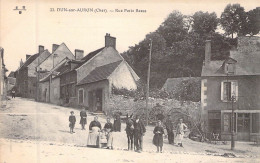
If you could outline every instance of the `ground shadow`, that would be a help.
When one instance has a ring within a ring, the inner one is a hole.
[[[68,133],[70,133],[70,131],[66,130],[59,130],[59,132]]]

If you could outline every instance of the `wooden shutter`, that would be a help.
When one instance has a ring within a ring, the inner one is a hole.
[[[234,94],[235,98],[234,97],[235,100],[233,101],[237,101],[238,97],[238,85],[237,81],[232,81],[231,84],[231,98]]]
[[[224,82],[222,80],[221,85],[221,99],[223,102],[224,98]]]

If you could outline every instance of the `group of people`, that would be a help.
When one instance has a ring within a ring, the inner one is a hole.
[[[165,123],[167,133],[168,137],[169,144],[174,144],[174,141],[175,139],[177,145],[181,147],[183,147],[182,141],[184,136],[184,132],[186,131],[188,127],[183,123],[183,119],[179,119],[179,122],[176,127],[176,137],[174,140],[174,131],[173,133],[174,128],[173,126],[173,122],[170,117],[170,115],[168,115],[168,116]],[[157,150],[157,152],[162,152],[163,142],[164,129],[162,125],[162,121],[161,123],[160,119],[157,123],[157,125],[154,129],[153,134],[154,132],[153,142],[155,146],[156,144]]]
[[[87,143],[87,147],[99,147],[103,148],[104,147],[108,149],[113,149],[113,132],[117,131],[121,131],[121,123],[120,116],[116,115],[114,125],[110,122],[110,118],[108,118],[103,130],[97,116],[95,116],[93,121],[89,124],[89,133]],[[127,135],[128,141],[128,150],[134,150],[140,153],[143,149],[143,137],[146,131],[145,126],[139,115],[135,115],[135,119],[132,114],[129,118],[127,115],[126,128],[125,130]],[[178,124],[176,128],[176,138],[174,139],[174,134],[173,129],[174,129],[172,120],[170,119],[169,115],[165,123],[166,128],[169,142],[169,144],[174,144],[175,139],[177,145],[183,147],[182,143],[183,135],[184,137],[184,132],[188,127],[183,123],[183,119],[180,119]],[[153,143],[157,148],[157,152],[162,152],[163,142],[164,129],[161,121],[158,121],[153,131],[154,135],[153,139]],[[80,112],[80,118],[81,116],[80,123],[83,131],[84,130],[87,123],[87,114],[85,109]],[[76,118],[72,110],[70,115],[69,120],[70,133],[74,133],[74,129],[76,121]]]

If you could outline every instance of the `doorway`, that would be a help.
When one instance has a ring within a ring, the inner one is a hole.
[[[102,89],[95,89],[97,90],[89,91],[88,94],[88,101],[90,109],[91,110],[95,112],[102,112],[103,110],[102,104],[103,98],[102,99],[103,95],[102,96],[103,92]]]
[[[238,140],[249,141],[250,139],[250,113],[238,113],[237,116],[237,138]]]

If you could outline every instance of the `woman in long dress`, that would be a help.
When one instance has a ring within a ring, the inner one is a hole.
[[[99,133],[101,129],[101,125],[99,121],[98,122],[98,118],[96,115],[94,118],[94,121],[91,122],[89,126],[89,133],[87,142],[87,146],[90,147],[99,147]]]
[[[161,153],[162,153],[163,141],[163,139],[164,129],[163,129],[161,121],[159,120],[156,127],[154,129],[153,133],[155,134],[153,138],[153,143],[157,148],[157,153],[159,152],[159,148]]]

